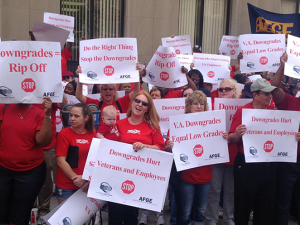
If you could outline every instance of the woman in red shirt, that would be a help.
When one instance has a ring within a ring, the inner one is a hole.
[[[223,220],[226,224],[230,225],[234,225],[233,219],[234,217],[234,193],[233,166],[235,157],[237,153],[237,149],[236,144],[228,144],[229,154],[230,158],[230,162],[225,164],[217,164],[213,165],[212,178],[207,202],[207,206],[205,214],[206,219],[209,224],[216,225],[218,224],[219,214],[219,206],[220,196],[222,185],[223,187]],[[221,82],[218,90],[219,98],[238,98],[241,93],[236,81],[232,79],[226,79]]]
[[[119,130],[121,142],[132,144],[135,151],[145,147],[160,150],[164,150],[164,141],[160,131],[159,124],[160,119],[157,113],[151,97],[147,91],[141,91],[136,94],[130,104],[130,106],[127,112],[127,118],[117,121],[117,123]],[[109,208],[109,224],[119,225],[123,224],[126,225],[130,225],[137,224],[138,220],[138,208],[133,207],[109,202],[108,204]]]
[[[89,150],[92,139],[97,136],[94,128],[94,124],[93,117],[92,113],[88,106],[82,103],[79,103],[74,105],[70,112],[70,118],[71,126],[62,130],[57,137],[56,153],[58,168],[57,167],[56,184],[55,191],[59,204],[66,200],[68,198],[87,182],[82,179],[82,175]]]
[[[31,104],[20,104],[0,105],[0,193],[0,224],[28,224],[30,213],[39,192],[44,182],[46,175],[46,165],[45,165],[43,148],[51,143],[52,138],[51,119],[51,99],[45,96],[43,104],[43,110]]]

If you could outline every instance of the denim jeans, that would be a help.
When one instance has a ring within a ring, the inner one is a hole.
[[[171,201],[171,205],[170,220],[170,225],[176,225],[176,221],[177,207],[175,199],[175,195],[173,193]]]
[[[177,203],[177,225],[188,225],[192,223],[196,225],[203,225],[205,217],[204,213],[206,209],[206,205],[210,184],[211,183],[199,184],[192,184],[188,183],[181,179],[179,186],[180,197]]]

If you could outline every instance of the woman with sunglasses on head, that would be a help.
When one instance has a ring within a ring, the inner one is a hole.
[[[134,87],[132,91],[127,95],[121,98],[118,97],[117,88],[116,89],[116,84],[102,84],[99,86],[100,90],[101,97],[100,100],[92,99],[83,95],[82,91],[83,85],[82,83],[78,82],[76,90],[76,97],[81,103],[90,104],[96,104],[100,109],[102,111],[104,107],[109,106],[107,105],[112,105],[116,108],[118,112],[118,116],[117,119],[119,119],[119,113],[123,113],[127,112],[130,102],[134,97],[140,90],[140,83],[138,82],[134,83]],[[141,66],[138,62],[135,68],[141,72],[142,72]],[[81,67],[79,66],[75,73],[81,73]],[[99,122],[102,122],[102,118],[101,116],[101,121]]]
[[[206,219],[209,225],[217,225],[219,217],[219,206],[221,190],[223,185],[223,199],[220,200],[223,202],[223,224],[230,225],[234,225],[233,218],[234,220],[234,193],[233,170],[234,161],[237,151],[236,144],[228,144],[229,153],[230,159],[230,163],[218,164],[213,165],[212,178],[207,202],[207,206],[205,214]],[[226,79],[221,82],[218,90],[219,98],[239,98],[241,92],[238,87],[236,81],[232,79]]]
[[[164,150],[165,147],[163,138],[160,131],[159,123],[160,119],[157,113],[151,97],[148,92],[144,91],[139,91],[133,98],[130,104],[129,108],[127,112],[127,118],[117,121],[117,123],[119,130],[121,142],[132,144],[135,152],[143,148],[150,148],[158,150]],[[133,207],[109,202],[108,204],[109,208],[109,225],[133,225],[138,223],[138,208]]]
[[[55,190],[59,205],[68,198],[88,181],[82,180],[82,175],[92,139],[97,136],[94,128],[94,124],[93,117],[92,113],[88,106],[82,103],[78,103],[73,106],[70,112],[70,118],[71,126],[62,130],[57,137],[56,153],[58,169],[57,170]]]

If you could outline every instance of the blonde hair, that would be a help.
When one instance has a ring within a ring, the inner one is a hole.
[[[143,90],[141,91],[139,91],[134,97],[130,104],[129,108],[127,112],[127,118],[131,117],[132,111],[132,104],[136,97],[140,95],[144,95],[147,98],[148,102],[148,109],[146,113],[144,115],[144,119],[148,124],[150,127],[159,131],[160,131],[159,123],[160,119],[160,118],[157,112],[152,99],[148,92],[147,92]]]
[[[205,105],[204,110],[204,111],[208,111],[209,109],[208,103],[207,102],[207,98],[205,94],[202,91],[196,90],[188,96],[185,100],[185,112],[186,114],[191,112],[191,105],[193,102],[197,102],[201,103]]]
[[[117,84],[100,84],[100,92],[101,94],[101,90],[106,87],[109,88],[114,88],[112,89],[117,90],[116,85]],[[114,96],[113,101],[117,101],[119,98],[117,91],[116,92]],[[101,101],[103,101],[104,100],[102,94],[100,100]]]
[[[225,79],[220,83],[220,87],[222,83],[227,83],[230,87],[234,89],[235,91],[233,98],[239,98],[240,94],[241,96],[241,91],[238,86],[237,83],[237,81],[233,79]]]
[[[115,114],[115,116],[117,116],[117,112],[116,108],[112,105],[111,105],[104,107],[102,111],[104,113],[101,115],[106,116],[108,116],[110,114]]]

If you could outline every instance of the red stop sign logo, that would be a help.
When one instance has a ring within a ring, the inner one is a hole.
[[[176,52],[176,54],[180,54],[180,50],[178,49],[174,52]]]
[[[193,149],[194,154],[197,158],[198,157],[202,156],[203,152],[203,146],[199,144],[197,146],[196,144],[194,148]]]
[[[259,58],[261,59],[259,60],[262,65],[266,65],[268,62],[268,58],[263,56],[264,57]]]
[[[264,143],[264,147],[262,148],[266,151],[264,152],[268,152],[268,153],[272,151],[274,147],[274,143],[272,141],[268,141]]]
[[[135,185],[132,181],[128,180],[126,180],[126,181],[122,183],[122,188],[121,186],[122,191],[126,194],[130,194],[134,191],[135,187]]]
[[[109,65],[105,67],[104,70],[104,74],[108,76],[112,76],[114,73],[114,68],[110,65]]]
[[[210,78],[212,78],[216,75],[215,74],[213,71],[209,71],[207,74],[207,76]]]
[[[230,53],[231,55],[235,55],[236,51],[235,50],[231,50]]]
[[[169,74],[166,72],[161,72],[160,75],[161,80],[166,81],[169,79]]]
[[[56,116],[56,120],[55,121],[56,125],[57,125],[61,123],[61,117],[60,116]]]
[[[27,78],[21,82],[21,88],[26,92],[33,92],[36,88],[36,84],[34,80],[30,78]]]

